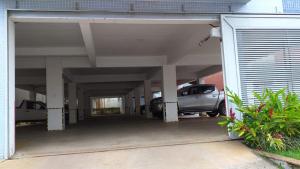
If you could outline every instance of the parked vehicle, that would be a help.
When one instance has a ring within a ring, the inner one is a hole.
[[[178,91],[178,113],[181,114],[192,114],[196,112],[206,112],[210,117],[214,117],[218,115],[218,114],[222,115],[226,115],[225,103],[224,98],[224,93],[223,91],[219,91],[215,86],[216,85],[206,85],[200,84],[202,85],[196,85],[185,87],[179,90]],[[158,97],[160,98],[156,98],[151,101],[150,109],[154,116],[161,118],[163,117],[163,101],[162,97]]]
[[[42,102],[38,101],[23,100],[21,104],[16,108],[16,112],[15,117],[16,121],[38,121],[47,120],[47,115],[46,104]]]
[[[21,104],[17,107],[16,108],[16,112],[15,116],[16,122],[25,122],[42,121],[46,121],[47,119],[47,108],[46,104],[40,101],[23,100]],[[69,108],[68,104],[65,104],[64,107],[64,113],[65,123],[68,124],[69,122]]]

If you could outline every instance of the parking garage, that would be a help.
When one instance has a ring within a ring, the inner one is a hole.
[[[226,136],[226,131],[216,126],[211,118],[205,126],[206,118],[193,118],[178,116],[176,105],[176,90],[192,80],[193,84],[206,82],[211,76],[201,78],[223,68],[225,85],[239,95],[245,103],[253,103],[252,91],[260,92],[265,87],[276,89],[286,87],[292,91],[299,92],[297,66],[299,62],[297,48],[298,42],[299,16],[286,14],[297,9],[297,5],[289,5],[292,1],[273,1],[266,4],[260,0],[188,1],[147,1],[141,0],[107,1],[103,0],[91,1],[73,0],[67,1],[5,0],[0,2],[0,45],[1,51],[0,82],[0,159],[27,155],[62,154],[165,145],[182,144],[205,141],[205,139],[218,140],[217,136]],[[31,108],[39,107],[27,113],[41,111],[43,120],[29,126],[23,123],[16,127],[17,112],[21,105],[27,105]],[[149,101],[156,96],[163,96],[163,119],[152,118],[149,109]],[[237,118],[243,118],[228,99],[226,108],[235,111]],[[118,100],[119,107],[109,106],[104,100]],[[28,104],[17,104],[23,102],[20,92],[29,100]],[[121,112],[113,115],[108,113],[118,109]],[[222,63],[220,57],[220,44],[222,44]],[[220,31],[215,31],[220,27],[222,33],[220,42]],[[236,137],[230,133],[229,138]],[[272,15],[262,15],[263,12]],[[187,138],[192,138],[190,142]]]
[[[32,155],[94,151],[150,146],[199,142],[218,141],[227,139],[226,129],[217,127],[218,118],[212,119],[200,114],[178,117],[177,106],[177,90],[181,85],[201,83],[202,78],[222,70],[220,38],[211,36],[211,30],[219,26],[218,16],[202,16],[196,19],[192,17],[162,19],[152,18],[119,18],[113,15],[109,18],[93,15],[88,17],[84,15],[73,17],[57,17],[47,13],[43,19],[30,16],[16,14],[11,17],[15,21],[15,75],[15,88],[28,91],[31,99],[37,99],[37,94],[44,96],[46,116],[45,122],[16,127],[16,157]],[[92,100],[96,98],[118,98],[120,113],[106,116],[92,116],[94,105]],[[150,108],[150,102],[156,94],[162,95],[164,102],[164,119],[153,118]]]

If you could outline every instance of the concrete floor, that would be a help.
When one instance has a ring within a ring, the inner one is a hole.
[[[101,168],[108,169],[273,169],[278,168],[269,162],[254,154],[246,147],[237,141],[232,141],[228,142],[200,143],[195,144],[179,145],[132,149],[90,153],[86,153],[62,155],[26,158],[10,160],[0,163],[0,169],[70,169],[68,168],[77,169],[97,169]]]
[[[19,158],[39,156],[63,154],[80,153],[95,152],[111,150],[129,149],[134,148],[151,147],[192,143],[196,143],[217,141],[228,140],[226,129],[218,126],[217,123],[219,119],[215,118],[209,118],[205,117],[189,119],[181,119],[179,123],[165,123],[159,120],[150,120],[139,117],[112,116],[110,117],[99,117],[83,121],[76,125],[68,126],[65,131],[46,132],[46,125],[41,125],[21,127],[17,127],[16,132],[16,153],[14,158]]]
[[[16,137],[17,143],[17,152],[13,159],[2,162],[0,162],[0,169],[54,169],[64,169],[68,168],[77,169],[92,169],[96,168],[115,169],[204,169],[272,169],[277,167],[262,158],[257,156],[249,149],[238,141],[223,141],[228,139],[226,129],[217,126],[218,118],[211,118],[183,119],[178,123],[171,123],[167,124],[157,120],[149,120],[141,118],[134,118],[116,116],[114,117],[101,117],[84,121],[77,125],[69,126],[65,131],[57,132],[46,132],[46,126],[42,125],[22,127],[18,127]]]

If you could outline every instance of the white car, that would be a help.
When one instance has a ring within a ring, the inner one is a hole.
[[[21,104],[16,109],[16,111],[15,118],[17,122],[22,121],[38,121],[47,120],[47,115],[46,104],[42,102],[38,101],[23,100]]]

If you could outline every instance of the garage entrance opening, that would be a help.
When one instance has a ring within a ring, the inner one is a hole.
[[[36,106],[26,106],[21,109],[16,108],[16,123],[25,123],[29,125],[19,125],[16,129],[16,157],[62,154],[113,150],[119,149],[186,144],[197,142],[206,142],[228,140],[227,130],[216,125],[222,115],[226,115],[224,99],[220,39],[212,35],[211,31],[217,29],[219,22],[211,18],[200,20],[195,19],[185,22],[166,19],[164,22],[147,19],[108,22],[109,19],[101,20],[80,20],[56,21],[42,22],[20,22],[15,25],[16,43],[16,99],[29,105],[36,104]],[[22,95],[20,91],[27,93]]]
[[[113,97],[107,98],[109,97],[92,97],[91,99],[92,105],[92,109],[91,116],[97,116],[110,115],[114,115],[125,114],[125,109],[122,98]]]

